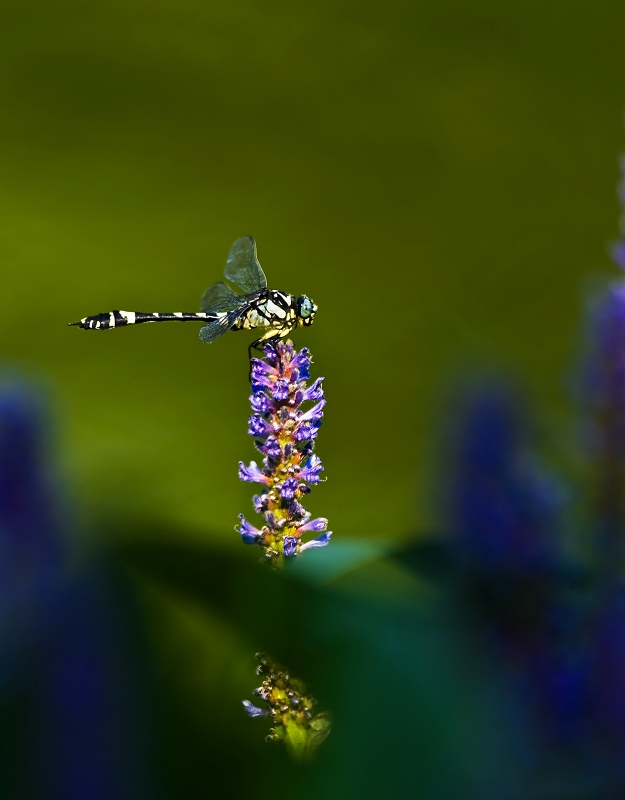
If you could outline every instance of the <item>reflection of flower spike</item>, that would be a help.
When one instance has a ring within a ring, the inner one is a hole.
[[[243,481],[263,484],[266,488],[253,499],[255,512],[265,515],[265,524],[259,531],[242,517],[237,529],[244,543],[261,545],[268,560],[274,567],[310,548],[326,546],[332,533],[326,531],[327,519],[320,518],[310,521],[310,515],[301,504],[302,497],[311,491],[310,486],[319,483],[323,465],[313,450],[321,423],[326,402],[320,377],[307,387],[311,358],[306,347],[297,353],[289,341],[264,346],[265,359],[252,359],[252,414],[249,419],[248,433],[254,437],[256,447],[264,456],[262,466],[253,461],[247,466],[241,462],[239,466],[239,476]],[[311,541],[303,544],[301,538],[304,533],[324,533]],[[307,410],[301,410],[302,403],[315,403]]]
[[[249,716],[253,718],[261,716],[270,716],[270,712],[266,709],[262,709],[254,705],[248,700],[244,700],[242,703],[245,709]]]
[[[328,713],[321,713],[314,715],[312,710],[316,702],[306,691],[305,685],[263,654],[258,653],[256,657],[259,662],[257,674],[263,676],[263,684],[252,692],[268,704],[268,709],[259,708],[247,700],[243,700],[243,706],[250,717],[268,716],[272,719],[274,726],[267,737],[269,741],[282,741],[290,755],[297,761],[306,762],[311,760],[319,746],[330,732],[331,722]]]

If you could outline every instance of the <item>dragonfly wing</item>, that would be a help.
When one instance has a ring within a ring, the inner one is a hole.
[[[225,277],[243,290],[244,294],[251,294],[267,287],[266,277],[258,261],[255,240],[250,236],[238,238],[230,250],[225,269]]]
[[[236,320],[238,313],[233,312],[221,314],[202,327],[199,332],[199,338],[205,343],[210,343],[214,341],[226,332]]]
[[[212,313],[237,310],[247,303],[246,299],[234,293],[224,282],[221,281],[212,285],[205,291],[200,304],[201,312]]]

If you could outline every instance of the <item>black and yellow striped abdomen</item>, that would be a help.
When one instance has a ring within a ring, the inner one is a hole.
[[[69,324],[88,330],[105,330],[135,324],[168,321],[206,321],[214,318],[215,315],[202,312],[135,312],[118,310],[113,311],[87,317]]]

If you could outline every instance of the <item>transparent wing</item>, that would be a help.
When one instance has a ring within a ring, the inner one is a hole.
[[[266,278],[257,258],[255,240],[250,236],[237,239],[230,250],[225,269],[225,277],[243,290],[244,293],[249,294],[256,292],[261,289],[266,288],[267,284]]]
[[[234,312],[219,317],[209,322],[200,329],[199,334],[199,338],[205,343],[211,343],[225,333],[235,321],[238,315]]]
[[[228,311],[232,311],[240,308],[247,303],[246,299],[234,293],[225,283],[220,281],[214,284],[207,289],[201,299],[200,308],[202,312],[212,313]]]

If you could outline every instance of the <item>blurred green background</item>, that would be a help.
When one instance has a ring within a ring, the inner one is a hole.
[[[337,555],[343,542],[397,545],[437,526],[432,465],[446,388],[453,377],[478,369],[513,369],[543,412],[545,439],[558,454],[569,411],[566,379],[576,350],[584,283],[611,272],[605,246],[617,236],[617,157],[623,146],[625,5],[610,0],[582,3],[477,0],[430,3],[274,2],[3,0],[0,30],[0,171],[1,352],[3,360],[51,386],[59,428],[58,445],[70,491],[78,505],[79,530],[111,547],[149,541],[174,542],[256,566],[257,553],[241,547],[233,527],[240,512],[250,512],[251,488],[237,481],[237,462],[254,457],[246,426],[248,407],[246,334],[228,335],[210,347],[198,342],[198,325],[152,326],[98,334],[67,328],[68,321],[114,308],[141,310],[195,310],[204,288],[221,277],[229,246],[240,235],[253,234],[271,287],[310,295],[320,308],[313,328],[294,334],[295,344],[312,349],[315,375],[324,375],[328,406],[317,448],[329,479],[311,495],[310,511],[329,518]],[[249,652],[226,623],[164,588],[168,581],[188,591],[192,578],[147,580],[141,596],[171,675],[183,665],[195,674],[178,676],[188,696],[198,699],[197,683],[231,669],[233,653]],[[253,687],[252,665],[242,654],[236,681]],[[149,567],[159,576],[165,555]],[[242,718],[241,731],[257,724]],[[185,661],[183,640],[194,657]]]

